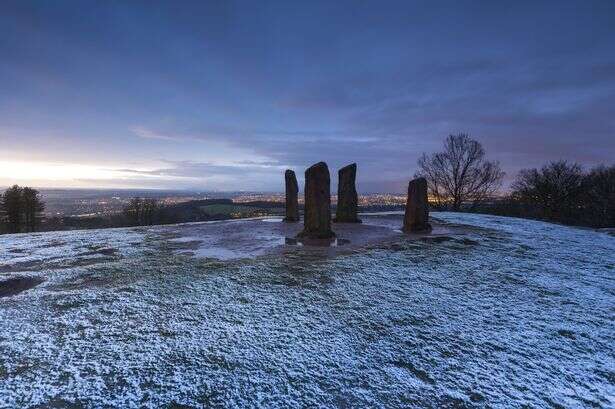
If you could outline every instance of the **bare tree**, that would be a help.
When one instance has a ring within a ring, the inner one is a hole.
[[[155,224],[156,219],[159,208],[158,203],[156,199],[144,199],[142,203],[142,216],[140,224],[145,225],[151,225]]]
[[[583,194],[585,221],[590,225],[598,227],[604,226],[615,227],[615,165],[608,167],[602,165],[591,170],[585,177],[583,183]]]
[[[570,222],[577,218],[582,201],[583,184],[584,176],[581,166],[575,163],[569,163],[565,161],[552,162],[540,169],[528,169],[520,171],[512,187],[512,196],[520,203],[534,207],[536,213],[532,216],[548,220]]]
[[[131,225],[141,225],[143,206],[143,201],[140,197],[135,197],[130,200],[128,205],[124,209],[124,213],[126,217]]]
[[[461,133],[456,135],[449,135],[444,144],[444,151],[430,155],[424,154],[420,157],[418,162],[419,170],[415,176],[427,178],[430,198],[440,208],[450,207],[453,211],[459,211],[463,203],[470,203],[474,207],[496,192],[501,185],[504,174],[497,161],[486,161],[485,152],[481,144],[477,141],[472,139],[468,134]]]
[[[131,225],[153,225],[158,219],[160,207],[156,199],[148,199],[136,197],[130,200],[130,202],[124,209],[124,213]]]

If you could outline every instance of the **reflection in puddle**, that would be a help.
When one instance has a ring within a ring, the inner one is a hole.
[[[330,239],[306,239],[304,238],[300,240],[295,238],[284,237],[284,244],[294,246],[304,246],[327,247],[337,247],[351,243],[350,240],[346,239],[338,238]]]
[[[267,219],[264,219],[261,221],[265,222],[274,223],[281,222],[284,220],[281,218],[271,218]]]
[[[303,243],[299,242],[298,239],[294,238],[285,237],[284,240],[284,244],[288,245],[299,246],[303,246]]]
[[[238,252],[220,247],[200,247],[190,251],[184,251],[177,253],[192,256],[198,258],[214,258],[220,260],[227,260],[238,259],[243,257],[247,257],[249,255]]]

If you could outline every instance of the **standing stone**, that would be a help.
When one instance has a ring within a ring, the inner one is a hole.
[[[289,169],[285,173],[286,206],[286,215],[284,219],[285,222],[299,222],[298,192],[298,185],[295,173],[294,171]]]
[[[331,229],[330,192],[330,174],[327,166],[325,162],[320,162],[308,168],[305,172],[305,200],[304,223],[304,229],[297,237],[313,239],[328,239],[336,236]]]
[[[361,223],[357,216],[358,202],[358,196],[355,185],[356,179],[356,172],[357,166],[355,162],[339,170],[338,173],[339,178],[338,183],[338,198],[335,222],[352,223]]]
[[[423,232],[430,231],[431,227],[428,221],[428,207],[427,182],[425,178],[418,178],[409,182],[407,200],[404,219],[403,232]]]

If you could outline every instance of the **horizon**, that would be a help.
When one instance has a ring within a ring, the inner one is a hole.
[[[183,2],[180,6],[169,3],[24,2],[7,1],[0,16],[0,105],[0,186],[29,185],[42,189],[99,189],[274,192],[284,191],[283,170],[293,169],[302,183],[304,169],[320,160],[329,163],[334,187],[337,169],[355,161],[358,165],[357,189],[364,193],[403,193],[422,153],[437,152],[448,134],[466,132],[484,145],[488,159],[499,161],[506,174],[504,190],[521,169],[538,167],[561,158],[587,167],[613,163],[615,124],[611,112],[615,102],[615,2],[556,2],[509,4],[443,2],[440,6],[399,2],[357,4],[353,2],[295,4],[272,2],[268,4]]]
[[[255,190],[220,190],[186,189],[156,188],[104,188],[94,187],[90,188],[86,187],[51,187],[27,186],[36,190],[43,194],[54,191],[67,191],[76,192],[81,191],[86,192],[90,191],[95,192],[156,192],[174,194],[190,193],[223,195],[224,194],[255,194],[264,195],[268,194],[277,195],[285,195],[284,189],[280,190],[261,191]],[[360,196],[381,195],[387,195],[402,196],[407,194],[403,191],[397,192],[374,191],[372,192],[358,192]],[[336,187],[332,184],[332,188],[331,197],[337,196]],[[1,193],[12,186],[0,186]],[[298,195],[303,198],[303,190],[300,189]],[[26,187],[26,185],[21,186]]]

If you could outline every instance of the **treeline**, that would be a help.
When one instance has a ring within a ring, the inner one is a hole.
[[[238,204],[229,199],[203,199],[171,204],[165,204],[156,199],[136,197],[131,199],[121,212],[117,213],[97,216],[51,216],[44,218],[42,214],[45,207],[36,190],[26,187],[13,186],[0,196],[0,233],[12,233],[42,231],[51,231],[85,229],[95,229],[169,224],[230,219],[240,217],[247,217],[280,214],[280,203],[259,201]]]
[[[468,211],[543,220],[566,224],[599,228],[608,227],[615,227],[615,165],[609,167],[602,165],[586,171],[578,164],[561,160],[550,163],[539,169],[524,169],[517,175],[509,193],[502,197],[498,196],[504,174],[498,162],[487,160],[486,153],[482,145],[468,134],[460,133],[447,136],[444,142],[442,151],[428,155],[424,153],[419,159],[417,177],[423,177],[427,180],[430,206],[436,210]]]
[[[602,165],[586,171],[578,164],[565,161],[558,161],[549,163],[540,169],[528,169],[520,171],[511,187],[511,192],[503,198],[489,203],[485,203],[478,207],[476,211],[502,215],[537,219],[566,224],[598,228],[615,227],[615,165],[609,167]]]
[[[138,226],[168,224],[205,221],[225,219],[230,217],[225,215],[211,214],[203,210],[203,207],[213,205],[234,205],[231,199],[211,199],[195,200],[167,205],[163,205],[154,199],[145,199],[137,197],[132,199],[128,205],[124,208],[123,215],[125,219],[125,226]]]
[[[37,231],[43,218],[43,213],[45,206],[37,190],[29,187],[22,187],[15,185],[6,190],[0,197],[0,233],[11,233],[32,232]]]
[[[162,208],[157,200],[152,198],[145,199],[137,197],[130,200],[129,205],[124,208],[124,215],[126,218],[129,225],[147,225],[162,224],[163,220],[161,212]]]
[[[97,216],[70,216],[49,218],[41,229],[52,231],[57,230],[92,229],[143,226],[169,224],[193,221],[203,221],[212,219],[207,215],[198,213],[198,209],[194,210],[182,203],[182,206],[176,205],[163,205],[158,199],[148,198],[134,197],[119,213]]]

